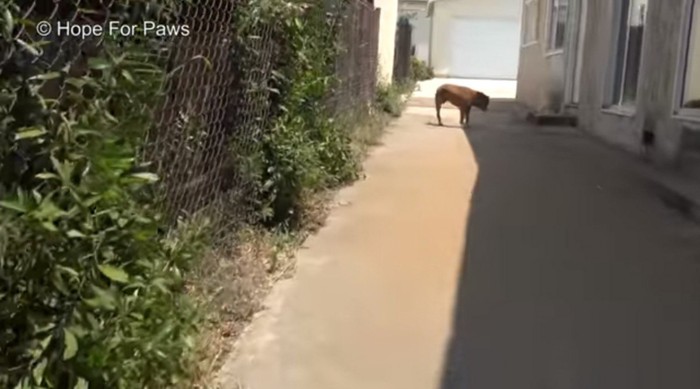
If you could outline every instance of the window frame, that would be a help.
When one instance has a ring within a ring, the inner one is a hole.
[[[625,91],[624,86],[628,65],[627,63],[629,51],[629,40],[631,24],[633,0],[625,0],[623,3],[615,2],[613,31],[615,32],[614,39],[609,62],[608,86],[603,111],[624,116],[634,116],[636,109],[639,96],[641,77],[637,78],[635,86],[635,101],[624,103],[624,95]],[[646,8],[645,13],[642,37],[642,43],[638,66],[640,75],[643,69],[644,57],[644,48],[647,43],[645,38],[646,34],[648,8]],[[624,44],[624,52],[620,52],[621,49],[620,44]],[[628,10],[623,10],[626,4]],[[624,39],[621,38],[623,33],[625,34]],[[626,19],[621,17],[626,14]]]
[[[700,122],[700,108],[684,108],[683,106],[689,60],[691,35],[693,31],[693,27],[700,28],[700,19],[694,21],[695,12],[700,10],[700,0],[685,0],[684,5],[684,16],[681,22],[681,32],[679,42],[679,52],[677,66],[675,91],[674,92],[673,116],[682,120]]]
[[[524,0],[523,7],[523,26],[521,40],[521,47],[525,48],[539,43],[539,0]],[[528,36],[528,30],[532,27],[534,35],[531,40],[527,40]],[[534,11],[534,20],[530,21],[528,11]],[[529,25],[531,21],[533,25]]]
[[[550,56],[563,53],[566,45],[565,39],[562,43],[561,47],[556,47],[556,37],[558,33],[559,20],[558,19],[560,13],[558,8],[561,7],[560,0],[548,0],[547,9],[545,45],[545,52],[546,56]],[[568,8],[569,4],[567,4],[567,13],[566,17],[568,18]],[[557,23],[552,23],[555,16]],[[566,31],[566,23],[564,26],[564,34]],[[553,25],[555,29],[552,29]]]

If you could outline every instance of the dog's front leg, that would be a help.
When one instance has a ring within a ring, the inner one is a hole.
[[[471,105],[467,105],[464,109],[463,111],[464,121],[464,128],[469,128],[469,121],[470,117]]]

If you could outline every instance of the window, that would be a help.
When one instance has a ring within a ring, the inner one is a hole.
[[[619,15],[620,25],[615,58],[615,68],[613,89],[612,104],[619,106],[629,106],[635,104],[637,96],[637,86],[641,61],[642,47],[646,18],[647,0],[622,0]]]
[[[547,42],[547,47],[548,51],[554,51],[563,49],[564,43],[565,31],[567,19],[568,4],[568,0],[550,0],[549,19]]]
[[[684,61],[684,74],[682,94],[682,107],[688,109],[700,110],[700,0],[694,0],[692,6],[692,11],[690,15],[690,20],[687,41],[687,49]]]
[[[531,44],[537,42],[538,38],[537,30],[538,28],[538,0],[525,0],[523,12],[523,27],[522,45],[526,45]]]

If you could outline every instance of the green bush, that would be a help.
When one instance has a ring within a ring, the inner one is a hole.
[[[285,37],[273,73],[273,93],[279,95],[277,108],[279,113],[273,121],[271,130],[265,132],[260,150],[263,154],[254,159],[259,160],[261,197],[263,201],[265,221],[268,225],[293,228],[301,222],[304,194],[338,186],[357,177],[359,165],[354,157],[350,132],[335,121],[326,107],[327,99],[335,82],[334,73],[334,62],[340,48],[336,42],[336,30],[339,21],[328,17],[321,3],[308,5],[263,0],[253,5],[255,19],[241,22],[251,32],[240,33],[244,37],[255,37],[255,32],[262,26],[271,26],[276,36]]]
[[[433,68],[427,65],[424,61],[420,60],[415,57],[411,57],[411,76],[413,80],[419,81],[428,80],[434,78]]]
[[[0,351],[0,386],[23,388],[167,388],[187,385],[194,345],[202,314],[185,291],[189,272],[209,245],[213,233],[206,218],[192,217],[173,226],[163,216],[161,190],[150,166],[139,160],[147,133],[153,128],[153,108],[161,98],[162,84],[169,78],[148,44],[132,37],[118,41],[105,39],[102,53],[87,62],[87,71],[76,76],[68,69],[51,71],[27,65],[26,56],[38,54],[38,49],[13,37],[14,23],[23,23],[16,6],[0,0],[1,27],[0,56],[4,62],[0,82]],[[303,210],[305,194],[339,186],[356,178],[360,169],[353,143],[353,121],[346,125],[334,119],[325,103],[335,84],[333,62],[340,48],[335,43],[338,20],[329,19],[320,1],[313,4],[288,3],[277,0],[255,0],[239,11],[241,18],[235,28],[243,46],[254,51],[260,28],[271,28],[279,46],[271,84],[264,85],[272,95],[272,113],[255,146],[244,149],[234,143],[229,146],[255,186],[260,220],[271,226],[298,227]],[[399,87],[381,91],[380,99],[386,108],[400,113]],[[123,2],[124,9],[139,3],[150,10],[156,2]],[[60,87],[65,93],[51,99],[47,91]],[[154,12],[167,13],[167,1]]]
[[[154,202],[156,176],[135,159],[152,119],[151,109],[165,76],[136,39],[117,42],[106,39],[103,54],[88,61],[89,74],[72,75],[68,68],[52,72],[20,63],[5,65],[0,84],[0,162],[0,350],[0,386],[23,388],[102,388],[171,387],[186,376],[188,360],[197,323],[197,311],[183,291],[184,275],[203,245],[204,228],[184,227],[166,236],[162,232],[166,228]],[[13,38],[10,29],[4,31],[2,47],[18,61],[33,47]],[[57,100],[44,97],[53,85],[63,85],[64,94]],[[16,7],[5,8],[5,19],[18,21]]]
[[[400,114],[402,109],[401,100],[401,95],[398,89],[392,84],[380,84],[377,88],[377,103],[380,108],[385,112],[397,118]]]
[[[380,109],[394,117],[399,117],[403,111],[404,105],[404,101],[402,101],[402,97],[410,93],[415,86],[415,81],[409,80],[402,83],[396,82],[389,84],[382,84],[378,85],[377,90],[376,103]]]

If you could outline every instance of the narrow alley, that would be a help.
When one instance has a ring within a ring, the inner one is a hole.
[[[458,110],[444,109],[445,127],[436,127],[431,100],[415,97],[366,162],[366,179],[338,193],[337,207],[322,230],[308,240],[299,255],[296,276],[277,285],[267,300],[267,305],[240,340],[218,377],[223,388],[268,389],[551,389],[687,389],[700,387],[700,244],[700,228],[665,206],[651,188],[638,160],[589,138],[572,128],[536,127],[515,120],[510,102],[494,101],[488,113],[473,112],[471,128],[465,132],[458,125]]]

